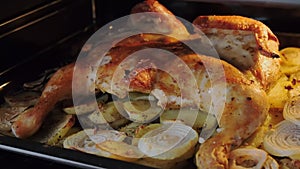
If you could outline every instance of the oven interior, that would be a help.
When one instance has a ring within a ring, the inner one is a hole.
[[[129,14],[132,7],[141,0],[122,1],[114,0],[107,1],[97,0],[29,0],[25,1],[7,0],[0,1],[0,49],[1,53],[0,72],[0,102],[4,102],[3,97],[6,93],[19,87],[25,82],[34,80],[42,73],[46,70],[62,66],[75,60],[84,44],[92,34],[104,25],[118,18]],[[200,15],[240,15],[250,17],[261,21],[270,27],[280,40],[280,48],[291,46],[296,47],[300,47],[300,27],[298,23],[300,19],[300,3],[286,3],[286,1],[221,1],[181,0],[161,0],[160,2],[176,15],[192,22],[194,18]],[[42,158],[61,163],[83,168],[143,168],[147,167],[104,158],[96,157],[86,154],[38,144],[27,140],[21,140],[5,136],[0,136],[0,141],[1,149]]]

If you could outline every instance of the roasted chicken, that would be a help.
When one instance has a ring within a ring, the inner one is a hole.
[[[267,89],[271,83],[278,79],[280,64],[279,53],[278,49],[279,43],[278,39],[268,27],[262,23],[253,19],[247,18],[240,16],[199,16],[193,22],[211,41],[218,52],[221,58],[232,64],[245,74],[248,72],[253,75],[264,88]]]
[[[88,58],[66,66],[56,72],[46,86],[38,102],[32,109],[28,110],[19,116],[12,126],[12,130],[16,137],[23,138],[29,137],[35,133],[46,118],[49,111],[61,100],[72,96],[72,83],[73,85],[73,96],[84,96],[93,93],[95,88],[112,94],[120,98],[125,97],[130,92],[152,93],[158,100],[158,104],[165,108],[193,107],[216,115],[219,123],[220,132],[204,142],[196,155],[196,164],[200,169],[223,168],[228,168],[228,160],[231,150],[237,147],[263,123],[269,108],[265,91],[272,81],[276,80],[279,69],[278,60],[276,56],[278,52],[278,41],[274,34],[263,24],[248,18],[233,16],[206,16],[197,18],[194,22],[211,40],[214,46],[225,61],[212,57],[195,53],[179,40],[183,40],[155,34],[139,34],[123,40],[113,47],[105,56],[105,62],[101,62],[95,71],[93,63],[97,60],[97,51],[101,50],[104,44],[100,44],[94,48]],[[155,1],[148,0],[134,7],[134,12],[155,12],[171,14],[168,10]],[[191,41],[185,27],[176,20],[176,24],[170,24],[170,34],[182,34],[178,37],[184,37],[186,41]],[[179,57],[174,57],[169,53],[173,53]],[[129,57],[135,53],[135,57]]]

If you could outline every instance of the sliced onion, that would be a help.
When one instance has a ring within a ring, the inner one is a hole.
[[[288,100],[285,105],[283,111],[283,115],[284,119],[288,120],[298,125],[300,125],[300,95],[293,97]]]
[[[294,156],[298,154],[300,154],[300,125],[297,125],[287,120],[284,120],[276,125],[275,128],[265,134],[263,145],[265,150],[271,154],[277,156],[281,157],[288,156]]]
[[[234,150],[230,153],[229,162],[229,168],[232,169],[244,169],[248,168],[255,169],[261,169],[267,159],[268,153],[263,150],[257,148],[251,147],[247,147],[249,148],[239,148]]]
[[[163,160],[170,160],[178,158],[182,156],[195,147],[198,141],[198,133],[189,126],[185,125],[181,123],[174,123],[170,124],[165,124],[155,129],[150,131],[142,136],[138,143],[138,147],[143,153],[149,157],[156,159]]]
[[[275,159],[274,159],[270,156],[268,156],[263,166],[264,169],[279,169],[279,165]]]
[[[126,137],[126,135],[114,130],[104,130],[96,131],[93,129],[88,129],[80,131],[79,132],[68,137],[64,140],[63,145],[64,148],[72,149],[80,151],[91,154],[108,157],[112,154],[110,153],[102,150],[96,147],[97,146],[95,145],[108,140],[119,141],[123,141]]]

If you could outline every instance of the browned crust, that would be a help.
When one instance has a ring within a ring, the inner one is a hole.
[[[222,29],[241,30],[254,32],[256,37],[257,43],[261,49],[262,53],[267,56],[269,57],[273,57],[278,55],[278,51],[279,41],[272,31],[264,24],[262,22],[249,18],[241,16],[217,16],[211,15],[213,16],[200,16],[196,18],[193,22],[196,26],[205,32],[205,29],[217,28]]]
[[[146,0],[146,1],[139,3],[132,8],[131,13],[149,12],[154,12],[165,13],[171,15],[173,15],[173,13],[166,8],[157,1],[155,0]]]

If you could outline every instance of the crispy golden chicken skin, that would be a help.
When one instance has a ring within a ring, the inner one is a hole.
[[[175,15],[157,1],[155,0],[146,0],[146,1],[139,3],[135,6],[132,8],[131,12],[132,14],[144,12],[153,12],[151,13],[152,17],[147,16],[146,18],[142,16],[136,16],[134,15],[130,17],[134,17],[132,19],[132,23],[141,30],[150,30],[152,29],[165,34],[173,35],[179,38],[180,37],[185,37],[189,36],[189,33],[186,28],[181,21],[177,19]],[[154,15],[153,13],[155,13],[159,15]]]
[[[264,88],[267,89],[271,83],[277,80],[279,76],[279,64],[280,60],[278,56],[279,42],[277,38],[269,28],[261,22],[250,18],[239,16],[198,16],[193,22],[196,26],[204,32],[211,41],[218,52],[221,58],[227,61],[235,66],[245,73],[245,72],[250,71]]]

